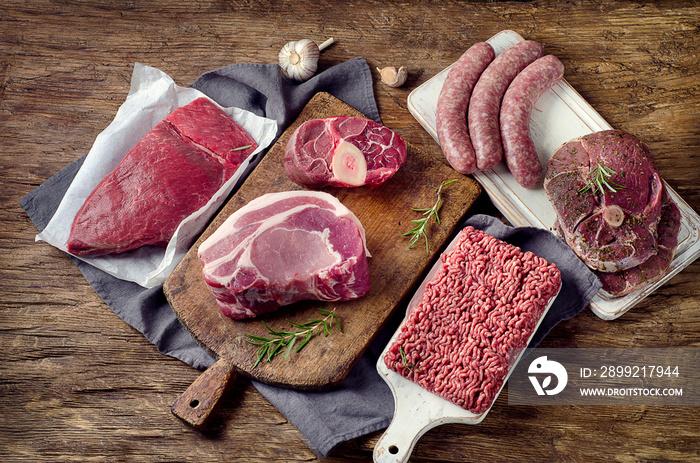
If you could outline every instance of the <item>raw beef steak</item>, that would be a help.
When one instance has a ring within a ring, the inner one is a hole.
[[[681,214],[676,204],[665,189],[662,201],[662,214],[657,229],[658,236],[656,246],[657,252],[643,263],[630,269],[612,273],[596,272],[603,285],[603,289],[615,296],[625,295],[659,279],[664,276],[674,257],[676,248],[678,244],[678,236],[681,224]]]
[[[249,134],[227,114],[206,98],[201,97],[191,103],[171,113],[165,120],[171,123],[183,137],[187,138],[201,147],[237,166],[241,164],[257,148],[257,144]]]
[[[358,299],[370,289],[364,228],[355,215],[330,194],[320,192],[290,191],[263,195],[253,200],[235,212],[208,238],[199,247],[198,254],[203,267],[204,280],[214,295],[223,314],[234,319],[254,317],[300,300],[336,301]]]
[[[569,141],[556,151],[548,163],[544,187],[557,215],[558,224],[567,243],[590,268],[604,272],[614,272],[631,268],[640,264],[656,253],[656,233],[661,214],[663,183],[653,163],[652,155],[647,147],[633,136],[621,131],[609,130],[588,135]],[[606,181],[615,191],[604,185],[602,189],[596,184],[596,178]]]
[[[213,195],[236,171],[240,165],[257,146],[253,138],[229,116],[206,98],[200,98],[176,110],[158,124],[128,153],[115,170],[104,178],[87,198],[75,217],[67,244],[67,251],[76,255],[97,255],[126,252],[145,245],[166,246],[182,220],[206,204]]]
[[[400,136],[384,126],[368,119],[357,117],[339,116],[307,121],[298,127],[290,138],[286,147],[284,162],[285,169],[290,179],[303,186],[310,188],[320,188],[325,186],[346,187],[355,187],[364,185],[377,186],[390,179],[406,160],[406,145]]]
[[[649,148],[635,137],[623,131],[607,130],[571,140],[558,149],[549,161],[544,187],[557,215],[554,228],[585,263],[597,273],[605,290],[614,296],[622,296],[660,278],[667,270],[674,256],[680,228],[680,211],[669,195],[654,164]]]

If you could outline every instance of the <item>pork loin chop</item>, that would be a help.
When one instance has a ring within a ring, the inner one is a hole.
[[[260,196],[236,211],[208,238],[199,247],[198,254],[203,267],[204,280],[214,295],[223,314],[234,319],[254,317],[300,300],[339,301],[357,299],[369,290],[369,274],[364,229],[356,216],[333,196],[323,192],[290,191]]]

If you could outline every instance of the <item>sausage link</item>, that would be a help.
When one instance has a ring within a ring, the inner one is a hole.
[[[564,70],[563,64],[553,55],[548,55],[538,59],[528,66],[516,76],[504,94],[500,114],[500,127],[505,161],[510,171],[518,183],[525,188],[531,188],[539,181],[542,175],[542,167],[535,147],[529,132],[529,126],[530,116],[535,103],[543,93],[552,87],[562,79]]]
[[[467,124],[467,111],[471,94],[474,86],[482,73],[495,57],[495,53],[491,45],[485,42],[478,42],[465,51],[449,71],[438,98],[436,117],[436,129],[440,146],[447,160],[454,169],[463,174],[470,174],[477,170],[475,153],[469,135]]]
[[[504,93],[514,78],[528,65],[543,56],[543,46],[537,42],[528,40],[520,42],[503,52],[492,61],[483,73],[474,87],[468,109],[468,128],[476,157],[477,167],[480,171],[490,169],[500,162],[503,156],[503,152],[499,126],[499,114]]]

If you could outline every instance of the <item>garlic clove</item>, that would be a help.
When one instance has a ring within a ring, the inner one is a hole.
[[[307,80],[314,75],[317,70],[321,50],[332,43],[334,39],[330,38],[319,47],[316,43],[309,39],[304,39],[288,42],[281,50],[278,55],[279,64],[286,74],[292,79],[303,82]]]
[[[380,69],[381,68],[377,68],[380,75],[381,81],[390,87],[398,87],[402,85],[406,82],[407,78],[407,72],[404,66],[398,68],[391,66]]]

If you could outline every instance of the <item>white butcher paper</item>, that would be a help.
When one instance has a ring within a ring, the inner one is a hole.
[[[67,253],[67,243],[74,217],[88,196],[104,177],[111,173],[126,155],[143,137],[172,111],[206,95],[195,89],[178,86],[168,75],[157,69],[135,62],[129,93],[109,126],[97,136],[81,167],[48,225],[36,237],[36,241],[44,241]],[[114,277],[136,283],[146,288],[155,287],[163,283],[186,253],[194,241],[231,192],[236,183],[249,165],[252,158],[270,145],[277,133],[277,126],[275,121],[238,108],[221,108],[250,134],[258,145],[257,149],[246,159],[236,172],[215,194],[206,205],[183,220],[166,248],[146,246],[127,253],[99,256],[75,256]]]

